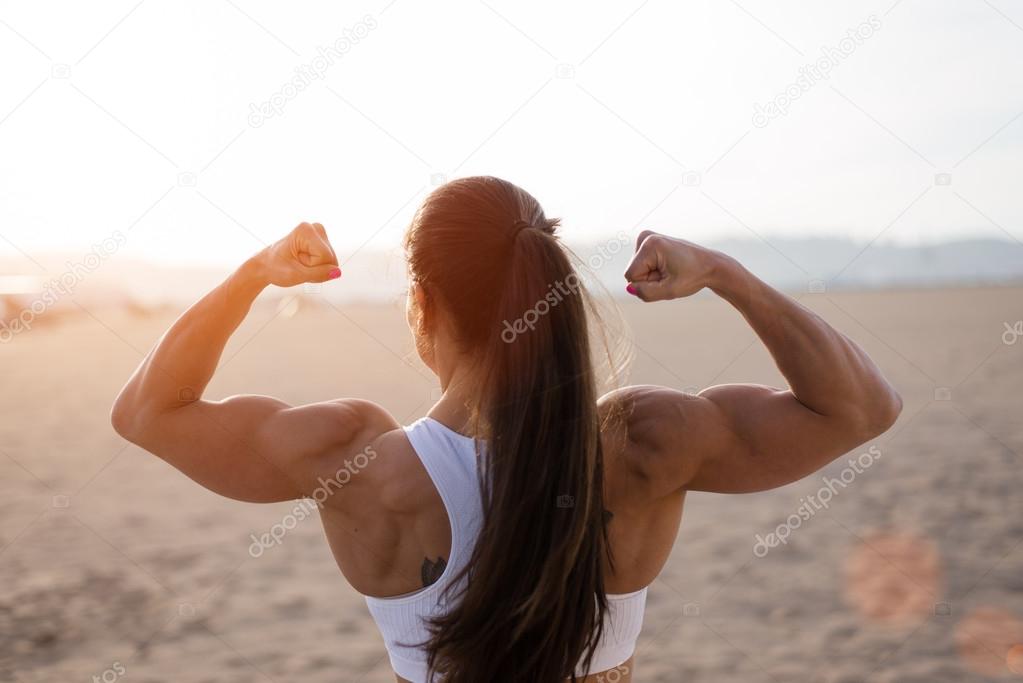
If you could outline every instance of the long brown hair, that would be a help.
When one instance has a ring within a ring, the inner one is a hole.
[[[611,560],[604,517],[602,450],[583,284],[555,233],[559,220],[547,218],[535,197],[511,183],[491,176],[453,180],[434,191],[417,211],[405,241],[411,276],[421,285],[431,306],[441,306],[452,322],[458,340],[477,367],[481,395],[475,408],[475,433],[483,438],[479,472],[484,514],[481,531],[468,564],[447,588],[461,587],[450,611],[432,620],[426,648],[430,670],[447,683],[503,682],[560,683],[573,675],[578,662],[588,668],[601,634],[607,606],[603,563]]]

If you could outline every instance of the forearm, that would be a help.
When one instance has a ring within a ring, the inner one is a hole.
[[[885,429],[901,406],[901,401],[880,370],[859,346],[800,304],[764,283],[732,259],[723,256],[717,258],[710,277],[710,288],[734,306],[745,318],[771,354],[797,400],[818,414],[850,421],[871,432]]]
[[[188,309],[163,336],[135,372],[120,394],[114,406],[114,418],[130,432],[139,430],[154,415],[186,405],[201,397],[214,372],[228,340],[246,316],[253,302],[268,282],[258,261],[251,258],[221,284]]]
[[[647,478],[668,493],[683,489],[737,493],[764,490],[796,481],[886,430],[898,416],[902,400],[863,350],[816,315],[752,275],[732,258],[686,241],[646,231],[640,235],[636,254],[625,272],[629,292],[647,302],[678,299],[709,288],[734,306],[744,317],[767,348],[789,386],[784,391],[756,384],[728,384],[707,388],[696,397],[658,387],[632,388],[628,443],[636,444],[649,471]]]

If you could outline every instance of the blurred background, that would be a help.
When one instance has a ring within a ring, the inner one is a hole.
[[[620,3],[468,1],[300,2],[130,0],[103,4],[0,2],[0,362],[6,389],[0,396],[0,681],[388,681],[394,678],[362,600],[341,579],[314,519],[293,523],[292,504],[255,506],[220,499],[112,433],[106,414],[119,387],[175,316],[240,262],[304,220],[324,223],[343,266],[340,282],[265,293],[227,349],[209,396],[265,392],[298,403],[351,395],[377,400],[402,421],[413,421],[439,396],[436,381],[417,360],[404,327],[402,234],[419,201],[450,178],[480,174],[502,176],[526,188],[563,222],[562,239],[587,266],[592,287],[617,314],[614,329],[634,350],[630,380],[694,390],[726,381],[782,382],[766,353],[735,312],[711,296],[651,306],[625,298],[622,274],[638,230],[653,229],[723,249],[863,344],[902,392],[907,406],[892,431],[798,484],[749,496],[692,495],[672,559],[651,590],[635,681],[978,681],[1023,679],[1023,426],[1018,395],[1023,369],[1023,7],[1009,0],[786,3],[643,0]],[[291,525],[274,547],[253,552],[254,537]]]

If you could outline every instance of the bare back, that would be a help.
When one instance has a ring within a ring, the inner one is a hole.
[[[375,597],[396,597],[422,590],[440,576],[451,551],[451,525],[441,497],[401,428],[381,433],[370,445],[377,457],[360,475],[369,478],[377,495],[369,496],[358,514],[347,504],[342,511],[327,504],[321,517],[335,560],[347,580],[360,593]],[[668,495],[655,495],[635,448],[637,440],[628,438],[627,420],[613,414],[606,402],[602,441],[604,456],[605,507],[608,513],[610,548],[615,560],[614,571],[605,563],[607,593],[627,594],[651,585],[668,558],[679,529],[685,492],[680,489]],[[634,665],[632,658],[618,667],[616,680],[630,681]],[[585,680],[599,681],[597,673]]]

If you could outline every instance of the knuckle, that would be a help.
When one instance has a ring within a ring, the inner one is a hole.
[[[644,230],[639,233],[637,240],[637,246],[642,246],[649,240],[653,238],[660,237],[659,234],[651,230]]]
[[[648,246],[653,249],[658,249],[664,246],[668,240],[663,235],[656,233],[651,233],[644,242],[644,246]]]

